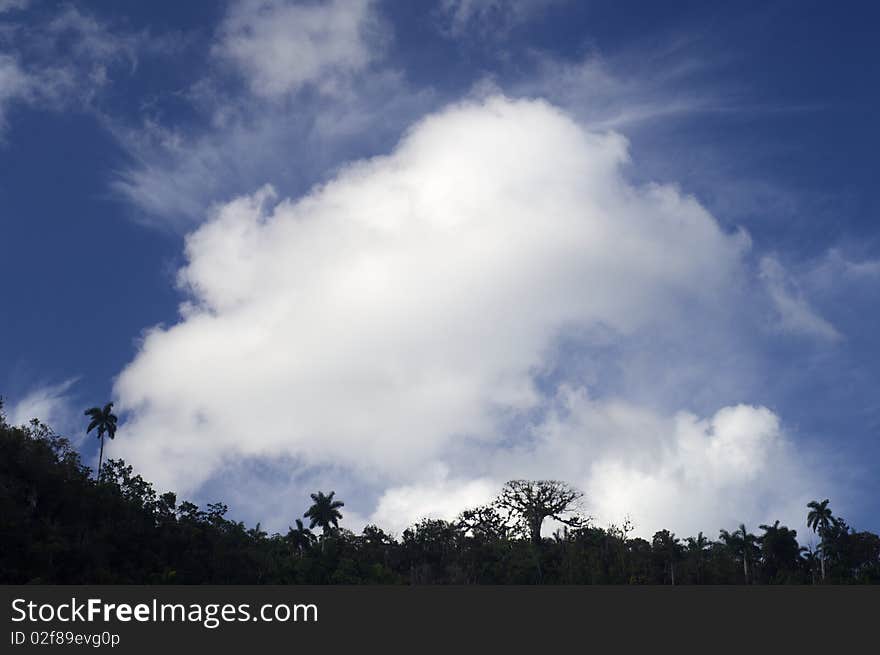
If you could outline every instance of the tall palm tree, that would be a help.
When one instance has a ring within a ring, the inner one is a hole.
[[[809,510],[807,518],[807,526],[820,536],[821,544],[821,552],[820,557],[821,577],[824,582],[825,576],[825,554],[826,546],[825,542],[828,531],[833,522],[833,516],[829,506],[829,498],[822,501],[812,501],[807,504]]]
[[[313,504],[302,516],[310,519],[309,529],[313,529],[317,525],[321,527],[325,537],[330,533],[331,527],[338,530],[338,520],[342,518],[342,514],[338,510],[345,505],[342,501],[334,500],[335,491],[332,491],[327,495],[320,491],[319,492],[310,494]]]
[[[105,433],[111,440],[114,439],[117,427],[117,418],[112,412],[113,402],[107,404],[102,408],[96,406],[85,410],[84,415],[89,416],[91,419],[87,429],[87,434],[91,432],[93,429],[97,429],[97,437],[100,441],[99,462],[96,477],[100,478],[103,455],[104,441]]]
[[[733,552],[734,556],[741,560],[743,565],[745,584],[749,584],[750,580],[749,570],[749,563],[753,558],[758,549],[758,537],[748,532],[744,524],[740,524],[739,528],[732,533],[725,530],[720,530],[720,540]]]

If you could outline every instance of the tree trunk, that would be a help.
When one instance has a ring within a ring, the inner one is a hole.
[[[104,439],[102,435],[100,442],[99,458],[99,462],[96,479],[100,480],[100,476],[102,463],[103,453]]]
[[[824,583],[826,576],[825,564],[825,561],[824,552],[820,558],[821,578]]]
[[[542,544],[541,533],[541,529],[543,521],[541,519],[535,518],[530,521],[529,527],[531,540],[534,545],[539,548]]]
[[[744,556],[743,560],[744,572],[745,584],[749,584],[749,576],[748,561],[746,556]]]
[[[675,584],[675,573],[674,564],[671,560],[670,564],[671,576],[671,585],[674,586]]]
[[[543,522],[542,518],[535,517],[529,523],[530,535],[536,561],[537,575],[537,580],[539,584],[543,581],[542,561],[542,550],[541,527]]]
[[[544,522],[544,518],[535,516],[529,520],[529,534],[532,544],[532,548],[535,552],[535,565],[538,571],[538,585],[544,580],[544,572],[541,566],[541,556],[543,552],[544,543],[541,539],[541,526]]]

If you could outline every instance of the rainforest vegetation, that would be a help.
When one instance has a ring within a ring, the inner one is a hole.
[[[201,508],[170,493],[159,494],[124,461],[102,458],[98,479],[67,440],[36,420],[25,426],[9,426],[0,406],[0,583],[275,584],[823,584],[880,583],[880,536],[853,528],[833,513],[828,500],[810,502],[804,509],[816,549],[802,548],[795,531],[779,523],[719,531],[716,539],[700,533],[683,539],[664,529],[648,540],[633,536],[631,524],[599,527],[586,517],[579,491],[560,481],[508,481],[495,502],[463,512],[455,521],[424,519],[395,537],[370,524],[359,535],[338,526],[345,504],[332,493],[316,492],[302,508],[290,508],[290,530],[285,534],[268,534],[258,525],[250,528],[227,517],[227,507],[219,502]],[[115,436],[116,421],[109,406],[88,409],[89,427],[101,439]],[[541,534],[549,518],[560,527],[551,538]]]

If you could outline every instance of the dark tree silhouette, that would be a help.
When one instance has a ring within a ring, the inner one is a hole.
[[[813,585],[816,581],[816,571],[820,558],[817,552],[811,548],[801,547],[800,550],[801,561],[804,567],[806,568],[810,575],[810,580]]]
[[[745,585],[750,583],[750,562],[753,562],[758,551],[757,545],[758,541],[756,535],[749,533],[744,524],[740,524],[739,528],[732,533],[725,530],[720,530],[720,539],[741,563],[743,566]]]
[[[465,533],[477,538],[490,541],[504,539],[511,534],[511,526],[507,518],[501,514],[495,506],[488,504],[465,510],[459,515],[457,524]]]
[[[538,580],[543,580],[543,544],[541,533],[543,522],[548,518],[553,518],[565,525],[577,528],[585,526],[587,522],[575,512],[577,502],[584,496],[581,492],[564,482],[553,480],[529,480],[520,479],[507,481],[495,503],[496,507],[507,514],[507,518],[516,522],[529,538],[533,548]]]
[[[796,538],[796,531],[790,529],[785,526],[780,526],[780,521],[776,520],[773,525],[759,525],[760,529],[765,532],[758,539],[761,549],[761,558],[766,580],[774,582],[784,581],[784,576],[789,575],[797,569],[800,557],[800,548]]]
[[[329,535],[331,529],[338,529],[338,520],[342,518],[339,508],[343,507],[344,503],[334,499],[335,491],[332,491],[327,495],[320,491],[319,492],[310,494],[313,504],[302,516],[310,519],[309,529],[313,529],[316,525],[321,527],[324,536]]]
[[[820,536],[820,559],[821,577],[824,582],[826,575],[825,564],[826,560],[827,540],[827,533],[833,522],[833,516],[829,506],[829,498],[822,501],[812,501],[807,504],[809,510],[807,518],[807,526]]]
[[[315,543],[315,537],[309,528],[305,527],[301,519],[295,519],[296,528],[290,527],[286,538],[293,552],[300,555],[307,551]]]
[[[571,527],[581,527],[587,522],[576,513],[576,503],[584,496],[581,492],[566,483],[554,480],[519,480],[508,481],[503,487],[500,495],[496,501],[496,505],[522,524],[532,543],[540,548],[542,542],[541,531],[544,519],[551,518]]]
[[[686,540],[686,554],[688,558],[694,561],[697,574],[696,583],[702,584],[704,576],[704,564],[707,552],[706,551],[711,547],[712,543],[709,539],[705,537],[702,531],[695,537],[688,537]]]
[[[84,415],[89,416],[91,419],[87,429],[87,434],[91,432],[93,429],[97,429],[97,437],[100,441],[99,462],[96,477],[100,478],[103,455],[104,443],[104,439],[105,433],[112,441],[115,437],[117,426],[117,418],[112,412],[113,402],[107,404],[102,408],[96,406],[85,410]]]
[[[661,553],[670,572],[670,584],[675,586],[675,562],[679,558],[681,551],[680,539],[676,538],[675,534],[665,529],[657,532],[653,537],[652,545],[655,550]]]
[[[661,529],[652,541],[630,535],[631,524],[604,529],[574,519],[572,510],[561,514],[579,527],[567,526],[540,542],[542,553],[535,576],[536,549],[524,518],[510,509],[508,518],[497,503],[465,512],[457,522],[428,518],[405,530],[399,539],[371,524],[359,535],[338,526],[340,504],[333,494],[316,493],[308,516],[326,530],[319,549],[305,518],[283,535],[226,518],[227,506],[219,501],[202,508],[171,493],[160,494],[125,461],[109,459],[102,462],[98,481],[70,443],[36,419],[24,426],[9,426],[0,405],[0,584],[532,584],[670,584],[741,584],[746,570],[748,583],[811,584],[819,581],[819,558],[800,555],[794,531],[777,522],[761,526],[760,551],[744,526],[727,535],[728,546],[707,540],[701,533],[686,540],[685,558],[678,557],[681,546],[673,533]],[[830,517],[823,532],[827,584],[880,584],[880,535],[851,529],[841,517]]]

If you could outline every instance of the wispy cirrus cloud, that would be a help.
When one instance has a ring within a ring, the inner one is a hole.
[[[835,326],[816,312],[811,306],[797,281],[788,274],[778,259],[772,256],[764,256],[760,262],[760,275],[772,300],[778,317],[777,328],[786,332],[801,334],[835,342],[843,338]]]
[[[503,36],[512,29],[539,15],[553,5],[561,5],[572,0],[441,0],[437,11],[439,28],[450,37],[458,38],[471,33],[483,38]]]
[[[34,80],[30,78],[22,68],[17,58],[9,55],[0,55],[0,135],[6,125],[5,114],[9,106],[13,103],[21,101],[25,102],[31,99],[35,93]]]
[[[853,256],[840,247],[835,247],[829,249],[824,255],[805,275],[814,285],[827,289],[842,282],[867,282],[880,279],[880,259],[868,258]]]
[[[0,121],[5,110],[16,103],[51,111],[72,110],[101,114],[97,99],[110,85],[115,74],[121,71],[129,75],[135,70],[141,57],[173,54],[181,43],[178,35],[157,35],[144,31],[126,31],[72,5],[62,5],[57,12],[41,15],[28,23],[12,20],[4,23],[0,36]]]
[[[31,0],[0,0],[0,14],[13,11],[26,9],[31,4]]]
[[[381,46],[383,34],[372,0],[334,0],[321,4],[292,3],[281,0],[241,0],[232,4],[218,31],[217,40],[212,49],[212,54],[237,69],[251,91],[259,96],[275,98],[297,91],[307,85],[313,85],[319,93],[333,95],[344,93],[345,78],[366,68],[376,57]]]
[[[131,164],[118,170],[110,185],[134,207],[139,221],[182,233],[205,220],[212,205],[269,183],[295,196],[328,175],[353,154],[384,146],[398,137],[402,126],[433,106],[431,89],[413,89],[402,74],[382,60],[388,33],[374,1],[334,2],[321,4],[247,0],[232,3],[213,35],[209,61],[184,95],[198,118],[182,126],[153,116],[138,124],[111,120],[106,123],[131,158]],[[297,158],[290,153],[309,153]]]
[[[330,100],[314,96],[298,97],[293,104],[268,102],[258,98],[221,96],[199,101],[204,122],[198,125],[181,127],[150,119],[133,126],[124,122],[110,121],[106,124],[130,157],[130,164],[114,172],[110,187],[133,206],[137,221],[183,234],[208,218],[211,206],[269,183],[295,196],[334,172],[352,153],[374,150],[400,135],[401,123],[412,120],[435,103],[430,90],[420,91],[408,87],[400,74],[382,71],[352,82],[345,96]],[[307,151],[308,157],[292,155]]]
[[[74,406],[74,401],[71,390],[80,378],[75,377],[56,384],[49,384],[32,389],[6,408],[8,421],[12,425],[25,425],[35,418],[48,425],[61,434],[72,435],[76,432],[78,413]]]

